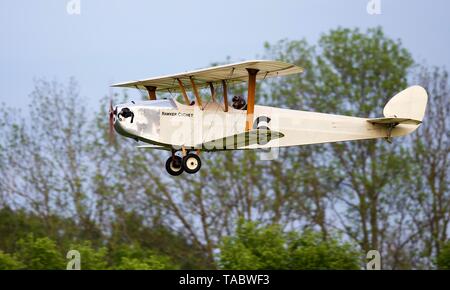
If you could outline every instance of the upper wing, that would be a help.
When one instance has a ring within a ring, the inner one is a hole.
[[[204,87],[209,85],[209,83],[218,83],[224,80],[231,82],[246,82],[248,79],[248,73],[246,69],[258,69],[257,79],[263,79],[271,77],[281,76],[303,72],[303,68],[299,67],[295,65],[279,61],[259,60],[252,60],[243,62],[218,66],[171,75],[161,76],[111,85],[114,87],[127,87],[145,89],[145,87],[156,87],[156,91],[167,91],[174,92],[180,89],[177,79],[181,81],[186,89],[191,88],[190,76],[192,77],[198,87]]]
[[[423,122],[418,120],[407,118],[400,118],[391,117],[387,118],[379,118],[369,119],[367,120],[368,122],[373,124],[388,125],[407,124],[418,125],[422,123]]]

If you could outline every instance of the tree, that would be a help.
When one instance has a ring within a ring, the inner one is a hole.
[[[345,243],[341,243],[336,239],[330,237],[326,240],[318,233],[308,230],[301,235],[294,231],[284,233],[278,225],[274,225],[263,227],[253,222],[240,222],[234,236],[224,238],[224,240],[220,248],[219,262],[222,268],[227,270],[274,269],[360,269],[359,263],[360,255],[355,249],[353,245]]]
[[[361,269],[361,263],[360,261],[361,253],[356,250],[357,248],[354,244],[346,243],[342,243],[336,238],[328,238],[324,241],[321,235],[308,230],[300,236],[297,232],[290,233],[288,245],[290,254],[288,259],[289,263],[289,268],[294,269]]]
[[[107,140],[107,113],[99,114],[96,110],[86,111],[76,83],[73,79],[67,85],[41,80],[36,82],[35,90],[31,93],[31,104],[28,117],[23,117],[21,112],[4,106],[0,107],[0,156],[3,161],[0,165],[0,214],[2,218],[0,222],[0,248],[8,252],[17,252],[16,241],[31,232],[40,237],[46,236],[53,240],[62,252],[67,251],[72,244],[83,245],[83,240],[88,240],[94,249],[98,248],[108,242],[116,244],[142,242],[142,247],[147,250],[151,248],[159,253],[169,255],[185,268],[206,268],[205,255],[182,235],[172,231],[167,225],[159,222],[166,219],[166,210],[157,202],[158,192],[149,187],[142,167],[125,166],[125,170],[117,159],[135,155],[140,161],[143,168],[148,166],[136,150],[133,144],[126,144],[121,152],[120,146],[109,146],[108,142],[100,143]],[[154,198],[144,205],[139,201],[145,198],[142,194],[150,191]],[[94,123],[94,115],[99,117],[98,123]],[[113,237],[108,236],[112,231]],[[115,244],[107,247],[114,248]]]
[[[445,270],[450,270],[450,242],[447,242],[447,243],[443,245],[439,254],[437,258],[436,262],[438,269]]]
[[[121,270],[160,270],[177,269],[180,267],[173,263],[170,257],[163,255],[158,254],[151,250],[146,250],[137,245],[132,245],[128,246],[124,245],[115,251],[113,259],[114,263],[113,268]]]
[[[77,244],[73,244],[68,248],[71,250],[77,250],[80,254],[80,266],[82,270],[104,270],[108,268],[107,261],[107,247],[101,247],[97,249],[93,248],[90,241],[86,241]]]
[[[412,135],[411,162],[414,166],[414,173],[413,188],[410,192],[410,196],[416,206],[413,216],[417,231],[423,244],[422,250],[418,250],[423,256],[428,257],[428,263],[435,257],[440,255],[441,247],[448,240],[450,219],[450,199],[449,181],[450,126],[450,85],[447,71],[439,68],[428,68],[420,66],[415,77],[416,82],[425,87],[429,94],[429,99],[424,124],[416,134]]]
[[[24,210],[20,209],[14,210],[9,207],[0,208],[0,249],[6,252],[11,253],[17,251],[17,241],[26,237],[30,233],[41,236],[45,235],[46,231],[45,226],[39,218],[39,217],[33,215],[27,214]]]
[[[9,254],[5,253],[2,251],[0,251],[0,270],[15,270],[24,268],[24,265],[12,256]]]
[[[108,240],[108,246],[111,251],[121,250],[122,246],[133,244],[143,251],[151,251],[161,255],[170,257],[172,261],[183,269],[194,269],[205,268],[207,264],[207,255],[188,242],[183,236],[177,235],[171,231],[165,226],[160,224],[156,224],[151,227],[146,226],[144,218],[136,212],[126,212],[118,208],[116,211],[116,221],[112,224],[111,235]]]
[[[169,261],[168,257],[162,256],[152,255],[142,260],[139,259],[123,257],[120,264],[115,268],[118,270],[167,270],[178,269]]]
[[[360,246],[364,252],[375,249],[380,251],[386,267],[398,268],[408,264],[407,257],[400,258],[405,246],[410,244],[415,233],[410,226],[412,218],[409,214],[408,192],[411,188],[406,181],[410,176],[411,165],[406,147],[396,140],[391,146],[382,140],[354,141],[310,146],[312,158],[305,160],[309,178],[303,183],[306,194],[313,206],[305,211],[312,213],[311,226],[319,225],[326,230],[331,228],[342,231]],[[307,72],[301,77],[271,82],[267,101],[278,104],[285,102],[290,106],[299,107],[308,110],[356,116],[371,117],[380,116],[385,103],[398,92],[407,86],[408,72],[413,63],[410,53],[400,43],[385,36],[381,28],[369,29],[365,34],[356,29],[346,29],[340,28],[323,35],[320,39],[317,47],[311,47],[304,41],[291,41],[284,40],[274,45],[266,45],[268,56],[305,66]],[[296,160],[304,149],[297,149],[287,160]],[[330,179],[320,178],[326,171]]]
[[[24,264],[26,269],[40,270],[51,269],[65,269],[66,264],[61,253],[57,249],[55,242],[46,237],[42,238],[37,238],[32,235],[34,234],[29,234],[27,237],[18,241],[18,249],[16,253],[18,260]]]
[[[7,148],[3,154],[3,161],[9,165],[2,168],[0,181],[1,193],[10,198],[9,202],[10,206],[24,207],[41,217],[45,223],[47,235],[55,235],[60,228],[53,216],[64,212],[66,217],[71,216],[81,229],[80,233],[93,235],[89,238],[98,238],[100,233],[92,220],[92,204],[94,197],[88,188],[89,164],[90,160],[88,156],[87,145],[89,141],[89,135],[87,131],[91,116],[83,106],[76,82],[72,78],[66,87],[56,82],[48,82],[44,80],[37,81],[34,90],[31,94],[31,101],[27,119],[21,117],[20,113],[13,110],[4,109],[5,113],[3,122],[10,125],[5,126],[1,132],[2,136],[2,147]]]

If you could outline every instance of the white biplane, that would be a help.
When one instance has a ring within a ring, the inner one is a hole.
[[[264,149],[331,142],[383,138],[391,142],[391,138],[407,135],[419,127],[424,117],[428,97],[425,89],[419,86],[413,86],[397,94],[384,106],[383,117],[373,119],[286,109],[255,105],[256,81],[268,78],[301,73],[303,69],[295,65],[278,61],[254,60],[203,69],[182,73],[116,84],[112,87],[121,87],[145,89],[150,100],[110,106],[110,129],[114,128],[119,134],[147,143],[137,147],[142,148],[160,149],[172,152],[166,163],[166,169],[170,175],[179,175],[184,171],[191,174],[195,173],[201,168],[200,151]],[[248,82],[247,101],[241,96],[234,96],[230,106],[227,90],[228,84]],[[156,92],[181,93],[185,104],[178,102],[175,98],[165,99],[157,99]],[[199,89],[207,89],[210,96],[208,101],[201,99]],[[191,101],[186,91],[192,91],[195,99]],[[217,92],[221,88],[220,101]]]

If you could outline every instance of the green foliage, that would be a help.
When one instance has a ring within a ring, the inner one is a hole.
[[[17,244],[17,250],[14,255],[8,254],[0,250],[0,269],[31,269],[35,270],[54,269],[65,269],[68,261],[63,259],[68,250],[77,250],[80,254],[80,264],[82,270],[122,269],[139,270],[150,270],[179,269],[179,267],[168,255],[159,254],[154,251],[134,245],[122,245],[114,250],[114,252],[108,251],[106,247],[94,248],[89,241],[73,244],[66,250],[60,251],[58,250],[54,241],[46,237],[42,238],[36,238],[30,233],[26,238],[19,240]]]
[[[357,246],[347,243],[341,243],[337,238],[329,238],[323,241],[323,237],[319,234],[311,231],[307,231],[300,235],[296,232],[289,233],[288,242],[289,259],[288,260],[289,268],[294,269],[360,269],[360,253],[355,250]]]
[[[4,251],[1,255],[2,266],[9,269],[25,268],[30,269],[65,269],[68,261],[65,256],[69,250],[76,250],[80,252],[81,260],[81,269],[91,270],[110,269],[191,269],[204,268],[204,254],[190,245],[180,236],[176,235],[163,226],[148,227],[144,225],[143,218],[134,213],[121,213],[121,220],[114,223],[112,237],[83,234],[89,230],[78,228],[72,220],[55,217],[49,217],[49,221],[61,227],[57,233],[47,227],[40,217],[22,210],[13,210],[9,208],[1,208],[0,213],[0,249]],[[46,236],[46,238],[35,238]]]
[[[164,256],[151,255],[143,260],[141,260],[134,258],[123,257],[120,264],[115,269],[122,270],[163,270],[178,269],[173,265],[172,265],[168,257]]]
[[[26,237],[29,233],[33,233],[38,236],[44,236],[46,232],[45,226],[39,218],[35,216],[28,214],[23,210],[15,210],[15,211],[8,207],[3,207],[5,208],[0,208],[0,249],[1,249],[7,252],[15,252],[17,245],[17,241],[21,239]]]
[[[183,269],[189,269],[204,268],[206,258],[202,252],[192,245],[188,244],[185,238],[175,234],[166,227],[159,225],[155,225],[152,227],[145,226],[143,217],[133,212],[127,212],[117,209],[117,221],[112,224],[112,234],[108,242],[109,249],[117,253],[118,259],[114,257],[116,263],[120,263],[120,257],[124,255],[129,255],[135,248],[134,252],[151,250],[165,256],[170,256],[172,261]],[[137,255],[140,259],[144,257]]]
[[[284,233],[278,225],[274,225],[263,227],[253,222],[241,222],[237,228],[235,236],[225,238],[220,248],[220,253],[219,257],[221,268],[230,270],[271,269],[359,269],[359,255],[352,245],[345,243],[340,243],[337,239],[329,238],[325,240],[317,233],[310,231],[305,231],[301,236],[296,232],[292,232]]]
[[[180,267],[174,264],[168,256],[162,255],[157,254],[150,250],[145,250],[138,246],[134,245],[128,246],[124,245],[117,249],[116,248],[115,256],[116,264],[115,269],[124,270],[158,270],[177,269]]]
[[[82,270],[103,270],[108,268],[107,263],[107,247],[101,247],[97,249],[93,248],[90,241],[85,241],[78,244],[72,244],[70,247],[71,250],[77,250],[80,254],[80,264]]]
[[[61,254],[58,250],[54,241],[46,237],[42,238],[35,238],[33,234],[29,234],[27,237],[18,241],[18,250],[16,254],[19,260],[25,265],[26,269],[40,270],[49,269],[65,269],[66,264]]]
[[[220,262],[223,269],[240,269],[244,270],[255,269],[283,269],[287,266],[287,253],[285,247],[285,238],[278,226],[260,227],[255,223],[250,222],[246,223],[240,222],[236,231],[236,236],[224,238],[220,251]]]
[[[24,265],[9,254],[5,253],[2,251],[0,251],[0,270],[15,270],[24,268]]]
[[[450,242],[447,242],[441,249],[441,250],[436,260],[436,262],[438,269],[445,270],[450,270]]]

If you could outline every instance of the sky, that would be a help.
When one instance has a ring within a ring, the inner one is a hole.
[[[109,84],[207,67],[210,63],[225,60],[227,56],[236,61],[254,59],[263,54],[263,45],[265,41],[272,43],[285,38],[293,40],[305,38],[309,43],[315,43],[321,34],[338,27],[358,27],[364,30],[369,27],[382,26],[389,37],[400,40],[417,61],[450,68],[450,1],[446,0],[295,0],[219,0],[177,0],[165,1],[129,0],[0,0],[0,103],[15,107],[27,106],[36,79],[56,80],[64,83],[74,76],[80,85],[82,97],[88,101],[88,105],[96,106],[101,98],[110,92]],[[382,14],[368,14],[367,4],[372,1],[380,3],[374,11]],[[115,93],[122,90],[114,88]]]

